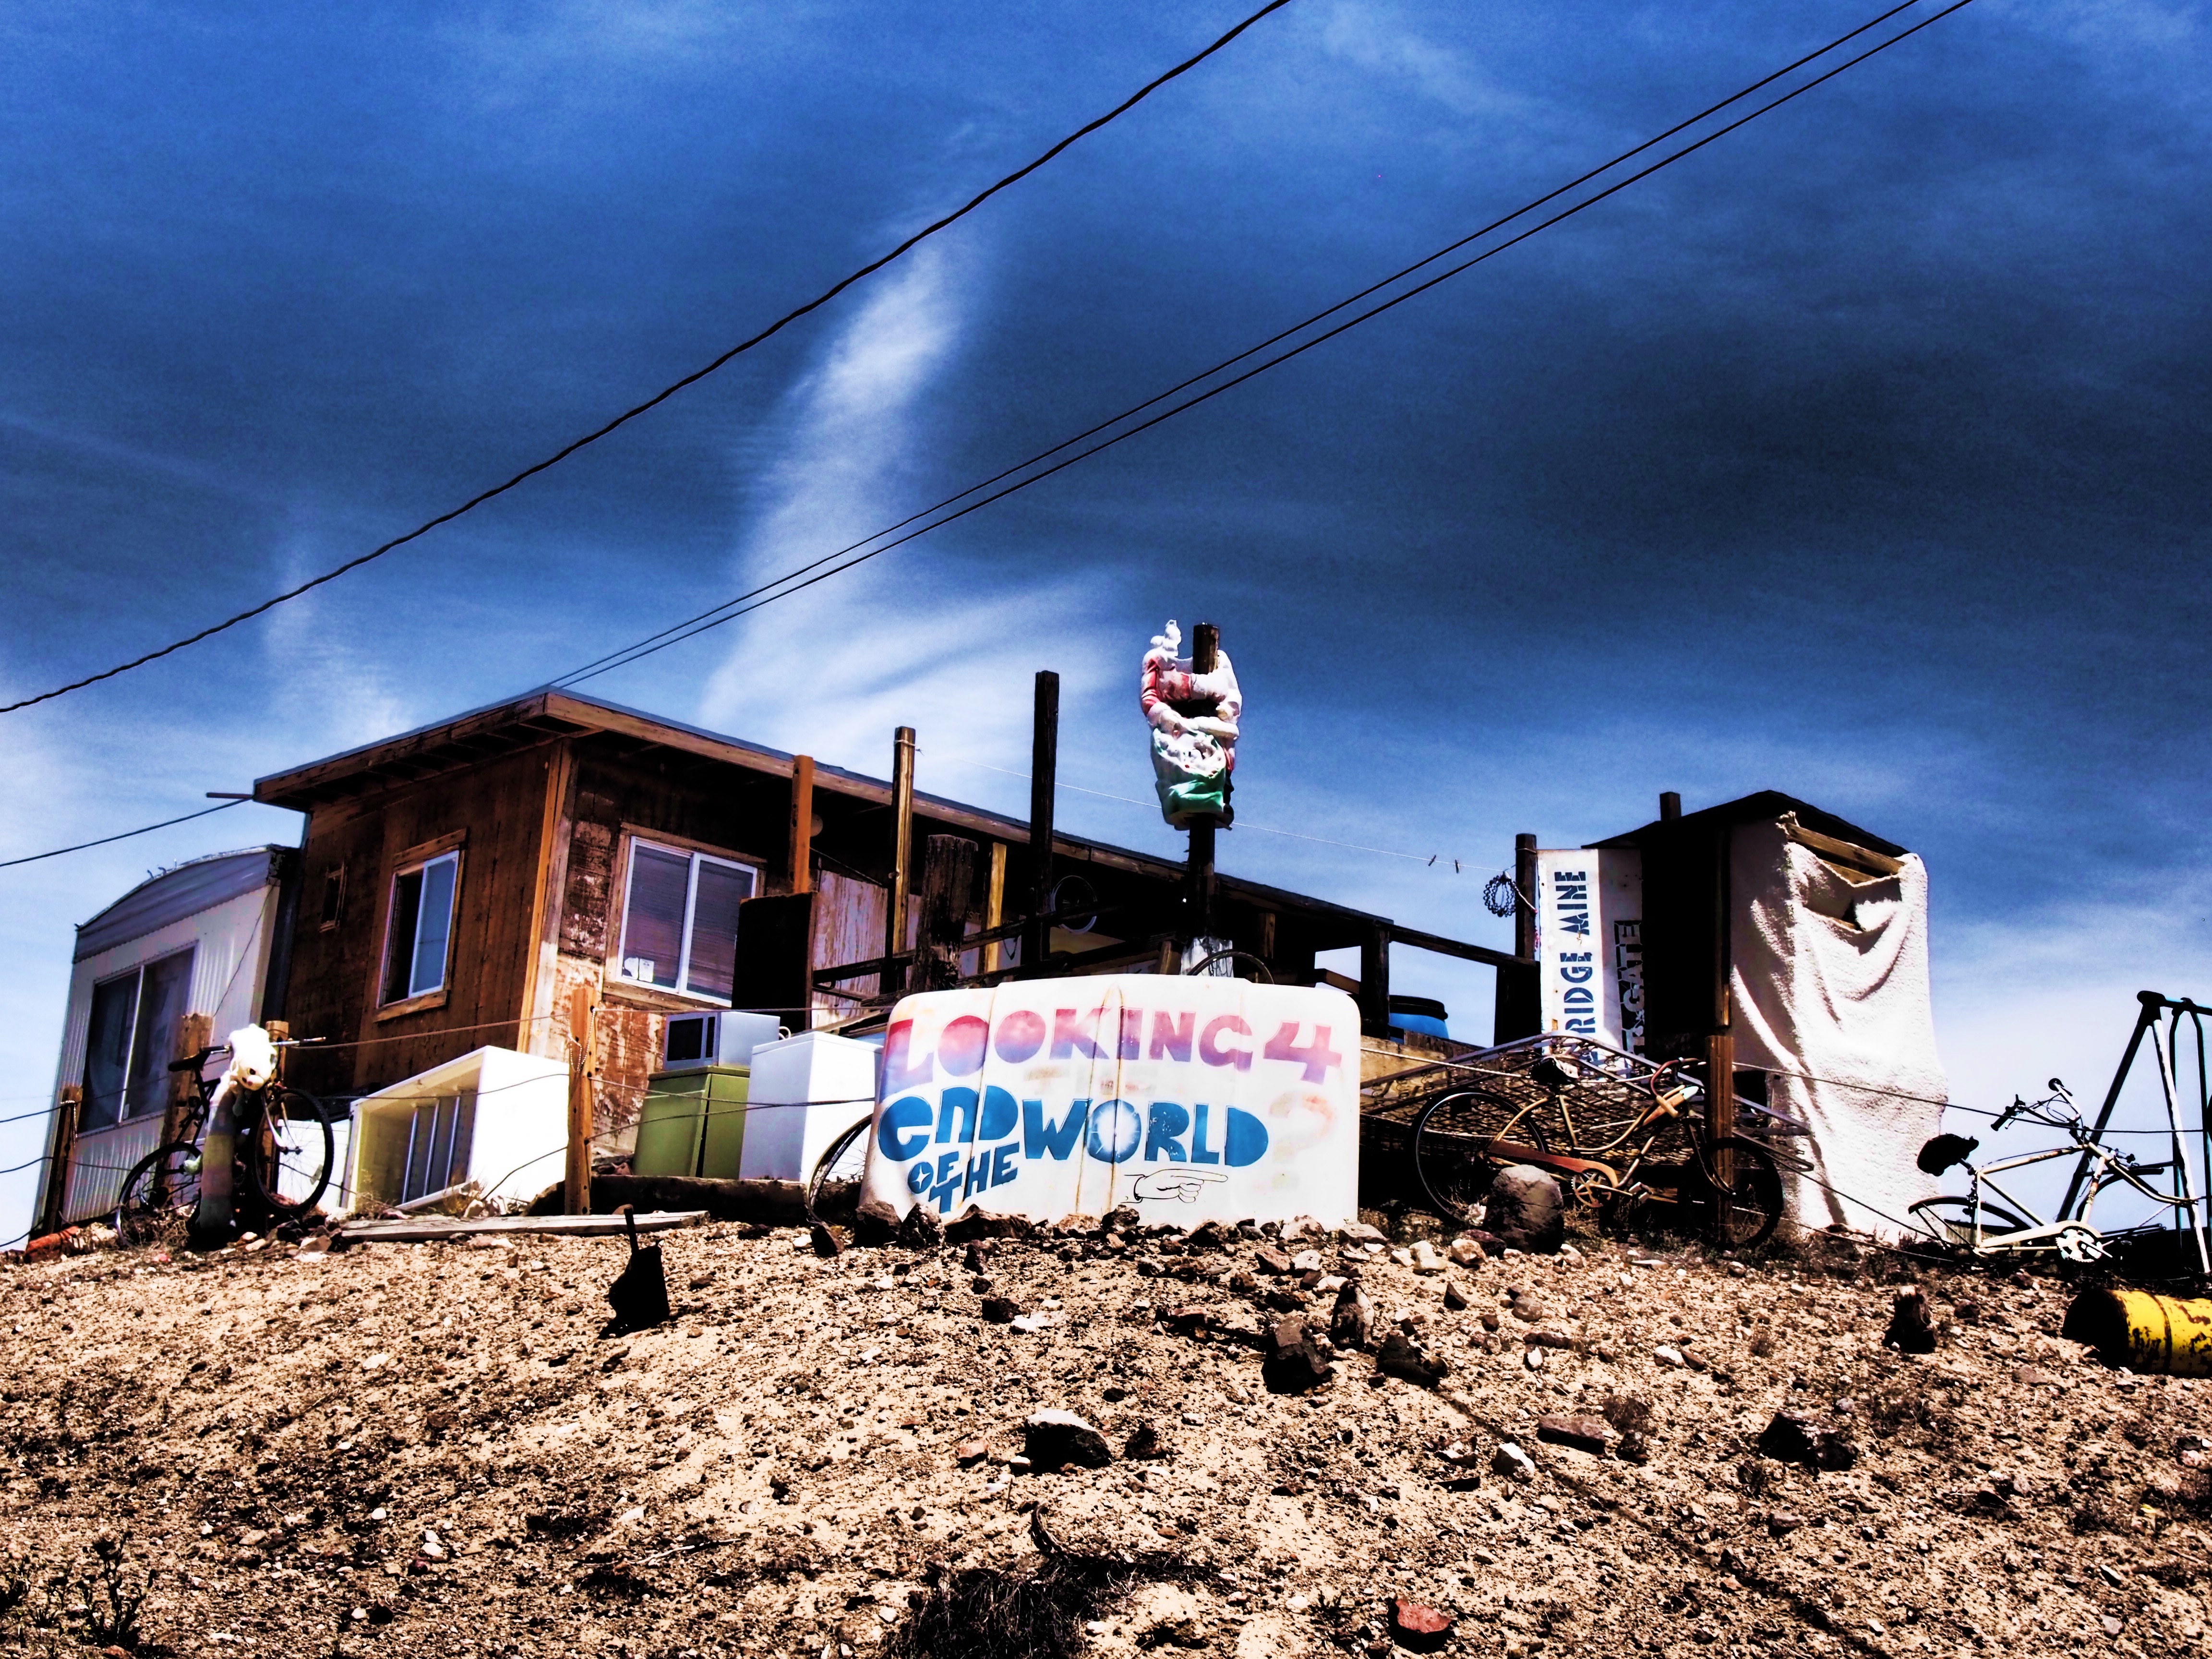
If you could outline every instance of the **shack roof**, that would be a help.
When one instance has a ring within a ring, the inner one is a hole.
[[[1754,822],[1770,822],[1792,812],[1804,828],[1893,858],[1905,857],[1909,850],[1807,802],[1776,791],[1762,791],[1670,820],[1655,820],[1638,829],[1589,845],[1600,848],[1638,847],[1651,837]]]
[[[78,927],[74,960],[80,961],[244,895],[282,882],[283,862],[292,850],[271,845],[194,858],[151,877]]]

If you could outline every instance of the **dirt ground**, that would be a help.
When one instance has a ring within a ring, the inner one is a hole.
[[[1028,1573],[1045,1541],[1090,1562],[1096,1599],[1001,1651],[1055,1652],[1058,1634],[1100,1659],[1161,1649],[1243,1656],[1390,1652],[1400,1596],[1455,1619],[1446,1650],[1487,1654],[2178,1654],[2206,1645],[2205,1396],[2193,1382],[2110,1371],[2057,1335],[2069,1292],[2055,1283],[1960,1276],[1836,1243],[1746,1264],[1578,1239],[1578,1254],[1417,1273],[1382,1248],[1313,1237],[1330,1275],[1356,1267],[1382,1328],[1405,1317],[1450,1372],[1435,1389],[1377,1375],[1371,1353],[1340,1353],[1333,1380],[1303,1395],[1269,1392],[1256,1338],[1302,1296],[1325,1321],[1335,1296],[1262,1271],[1257,1237],[1193,1253],[1178,1236],[1001,1242],[981,1291],[958,1245],[814,1255],[802,1233],[722,1224],[662,1234],[676,1321],[647,1333],[603,1335],[619,1238],[358,1247],[333,1254],[262,1243],[204,1257],[114,1252],[0,1271],[5,1536],[0,1645],[40,1654],[109,1646],[177,1654],[805,1656],[962,1650],[922,1639],[916,1609],[969,1569]],[[1104,1431],[1116,1460],[1048,1474],[1009,1466],[1037,1408],[1066,1407]],[[1856,1450],[1849,1470],[1819,1470],[1759,1455],[1753,1443],[1779,1408],[1838,1425]],[[1625,1423],[1649,1407],[1648,1462],[1544,1443],[1540,1416],[1595,1413],[1610,1399]],[[1936,1353],[1908,1358],[1882,1346],[1896,1283],[1917,1273],[1945,1331]],[[1165,1442],[1164,1457],[1121,1455],[1143,1424]],[[1502,1441],[1526,1449],[1529,1479],[1494,1468]],[[1018,1304],[1022,1325],[988,1322],[984,1294]]]

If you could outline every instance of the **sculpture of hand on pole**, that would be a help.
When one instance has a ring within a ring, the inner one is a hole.
[[[1243,699],[1228,653],[1216,648],[1214,662],[1204,671],[1190,659],[1177,656],[1182,635],[1172,619],[1143,658],[1139,703],[1152,730],[1152,745],[1158,793],[1165,821],[1173,827],[1188,830],[1194,823],[1226,823],[1234,818],[1230,797]]]

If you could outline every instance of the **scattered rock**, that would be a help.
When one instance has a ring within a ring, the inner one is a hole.
[[[1891,1319],[1883,1341],[1906,1353],[1923,1354],[1933,1352],[1937,1345],[1937,1336],[1924,1293],[1917,1286],[1907,1286],[1896,1292]]]
[[[1348,1282],[1340,1292],[1331,1317],[1329,1338],[1338,1350],[1356,1350],[1366,1348],[1371,1338],[1375,1317],[1372,1304],[1357,1282]]]
[[[1533,1372],[1542,1370],[1545,1367],[1545,1349],[1540,1346],[1530,1346],[1525,1350],[1522,1358],[1524,1368]]]
[[[1493,1180],[1486,1203],[1485,1231],[1499,1239],[1504,1246],[1541,1254],[1553,1253],[1565,1240],[1565,1205],[1559,1184],[1547,1171],[1522,1164],[1501,1170]]]
[[[1427,1240],[1419,1240],[1411,1248],[1412,1265],[1416,1273],[1429,1274],[1443,1272],[1448,1264],[1445,1259],[1437,1253]]]
[[[1377,1228],[1364,1223],[1354,1222],[1346,1225],[1340,1230],[1341,1237],[1346,1243],[1365,1245],[1385,1246],[1389,1243],[1388,1237]]]
[[[1444,1287],[1443,1303],[1447,1310],[1456,1311],[1466,1310],[1471,1304],[1471,1299],[1467,1292],[1456,1280],[1448,1280]]]
[[[1310,1331],[1303,1320],[1286,1319],[1272,1327],[1262,1341],[1267,1353],[1262,1370],[1263,1385],[1273,1393],[1301,1393],[1330,1382],[1335,1375],[1332,1353]]]
[[[961,1443],[955,1449],[956,1461],[962,1464],[971,1464],[983,1460],[988,1455],[988,1443],[978,1437]]]
[[[898,1225],[896,1242],[912,1249],[933,1248],[944,1242],[945,1227],[942,1219],[933,1205],[918,1201],[908,1212]]]
[[[1455,1623],[1451,1617],[1431,1606],[1401,1598],[1394,1601],[1391,1625],[1392,1634],[1401,1645],[1415,1650],[1427,1651],[1443,1649],[1449,1638]]]
[[[1492,1469],[1496,1473],[1524,1482],[1534,1480],[1536,1472],[1534,1462],[1523,1449],[1513,1443],[1506,1442],[1500,1444],[1492,1459]]]
[[[1559,1351],[1571,1351],[1576,1344],[1573,1338],[1563,1333],[1546,1330],[1536,1330],[1524,1333],[1522,1338],[1525,1346],[1541,1347]]]
[[[1161,1459],[1169,1455],[1168,1446],[1153,1425],[1148,1422],[1141,1424],[1127,1437],[1122,1455],[1125,1459],[1141,1461]]]
[[[816,1255],[824,1258],[833,1258],[841,1254],[844,1247],[833,1231],[825,1224],[817,1222],[811,1224],[810,1231],[810,1242]]]
[[[855,1244],[869,1247],[879,1247],[889,1244],[897,1237],[901,1223],[896,1211],[880,1197],[869,1194],[860,1199],[856,1208],[854,1228]]]
[[[1103,1433],[1079,1414],[1060,1408],[1047,1408],[1033,1413],[1024,1420],[1024,1454],[1033,1469],[1054,1470],[1072,1462],[1092,1468],[1103,1468],[1114,1461],[1110,1447]]]
[[[1255,1263],[1261,1271],[1276,1276],[1286,1275],[1293,1271],[1292,1257],[1280,1250],[1270,1248],[1262,1248],[1255,1253]]]
[[[1440,1356],[1429,1356],[1411,1336],[1400,1330],[1388,1335],[1376,1356],[1376,1370],[1428,1388],[1437,1387],[1449,1372],[1449,1364]]]
[[[1487,1260],[1487,1255],[1480,1243],[1471,1236],[1463,1235],[1451,1242],[1447,1253],[1454,1262],[1462,1267],[1472,1267]]]
[[[1784,1462],[1796,1462],[1826,1470],[1838,1471],[1851,1468],[1856,1461],[1856,1451],[1844,1431],[1805,1415],[1784,1411],[1777,1413],[1759,1437],[1759,1448],[1763,1454]]]
[[[1770,1513],[1766,1519],[1769,1533],[1775,1537],[1782,1537],[1808,1524],[1806,1516],[1795,1512],[1778,1510]]]
[[[972,1208],[953,1220],[942,1225],[941,1232],[944,1242],[955,1243],[987,1239],[1029,1238],[1038,1237],[1042,1229],[1024,1217]]]
[[[992,1255],[995,1254],[998,1248],[996,1240],[980,1239],[969,1243],[963,1255],[963,1267],[971,1273],[981,1274],[988,1271]]]
[[[1648,1462],[1652,1454],[1652,1445],[1646,1433],[1638,1431],[1631,1431],[1623,1434],[1613,1449],[1616,1456],[1625,1461],[1638,1464]]]
[[[1606,1454],[1612,1437],[1607,1423],[1601,1419],[1582,1415],[1565,1416],[1545,1415],[1538,1419],[1539,1438],[1546,1443],[1566,1446],[1599,1456]]]
[[[1001,1296],[988,1296],[983,1298],[981,1306],[981,1317],[985,1322],[998,1324],[1010,1324],[1022,1311],[1020,1305],[1011,1298]]]
[[[1686,1363],[1682,1352],[1672,1346],[1663,1345],[1655,1348],[1653,1357],[1659,1364],[1674,1368],[1683,1368]]]
[[[1299,1252],[1290,1259],[1290,1270],[1302,1274],[1322,1270],[1324,1264],[1322,1256],[1318,1250],[1309,1249]]]

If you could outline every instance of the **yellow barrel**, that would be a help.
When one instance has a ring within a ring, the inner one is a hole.
[[[2070,1305],[2062,1330],[2065,1335],[2096,1346],[2107,1362],[2144,1373],[2212,1376],[2212,1299],[2186,1299],[2130,1290],[2101,1290],[2085,1292]]]

